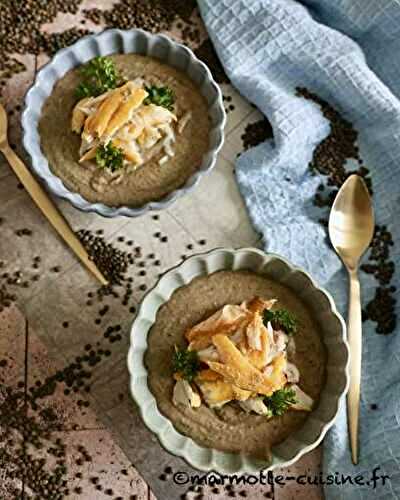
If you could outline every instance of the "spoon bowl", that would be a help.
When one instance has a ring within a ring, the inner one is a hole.
[[[366,184],[360,176],[356,175],[351,175],[345,182],[337,195],[331,210],[329,221],[329,233],[332,244],[336,251],[343,261],[346,267],[352,269],[356,267],[360,259],[370,244],[374,233],[374,214],[371,199]]]

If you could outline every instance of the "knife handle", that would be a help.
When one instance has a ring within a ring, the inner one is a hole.
[[[348,341],[350,349],[350,384],[349,391],[347,395],[347,403],[348,423],[352,460],[355,466],[358,462],[358,436],[359,420],[360,398],[361,374],[362,348],[362,321],[361,310],[360,287],[359,281],[356,269],[349,271],[349,298],[348,321]]]

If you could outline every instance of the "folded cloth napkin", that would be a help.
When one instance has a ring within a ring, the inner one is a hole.
[[[314,203],[320,184],[327,185],[328,175],[313,175],[308,166],[316,148],[331,132],[331,125],[318,104],[296,94],[295,87],[303,87],[327,102],[359,131],[358,144],[361,157],[370,170],[377,224],[386,225],[383,240],[390,241],[390,231],[394,243],[380,250],[386,267],[380,288],[372,268],[360,274],[364,307],[378,294],[378,298],[388,294],[387,300],[375,300],[375,311],[382,316],[391,299],[397,314],[396,290],[387,288],[398,281],[400,225],[396,219],[400,200],[400,5],[397,0],[311,0],[300,2],[289,0],[199,0],[200,11],[220,59],[233,85],[268,117],[273,129],[273,138],[240,155],[236,162],[237,180],[254,226],[263,236],[266,250],[281,254],[307,270],[332,293],[341,312],[346,315],[347,279],[343,266],[329,244],[326,227],[318,221],[328,217],[329,207],[321,208]],[[377,474],[391,476],[383,485],[378,482],[375,489],[367,485],[325,486],[327,499],[385,499],[400,498],[400,362],[400,338],[398,330],[386,335],[377,335],[377,322],[368,319],[363,326],[363,357],[360,444],[360,464],[354,468],[350,458],[344,401],[334,427],[324,441],[324,474],[363,475],[367,481],[373,468],[380,467]],[[392,318],[389,310],[387,322],[380,320],[380,329],[391,329]],[[356,170],[350,161],[346,171]],[[351,128],[344,135],[351,141]],[[331,141],[331,148],[339,146]]]

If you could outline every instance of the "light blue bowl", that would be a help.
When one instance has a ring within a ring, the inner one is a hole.
[[[340,403],[348,389],[349,379],[348,373],[349,355],[348,345],[345,338],[346,330],[345,322],[336,309],[334,301],[330,294],[316,284],[308,273],[275,254],[268,254],[254,248],[231,249],[219,248],[203,254],[192,256],[176,267],[164,274],[156,285],[145,297],[142,302],[131,329],[131,343],[127,360],[130,373],[130,383],[131,393],[137,404],[144,423],[158,438],[163,447],[175,455],[182,457],[195,468],[208,472],[213,471],[226,474],[239,473],[252,473],[262,470],[273,470],[280,467],[287,467],[319,445],[336,418]],[[170,420],[159,411],[156,400],[148,386],[148,373],[144,360],[148,344],[147,338],[150,330],[155,322],[159,308],[168,301],[176,290],[200,276],[208,275],[221,270],[246,270],[265,276],[288,287],[303,300],[310,310],[318,326],[327,353],[326,380],[317,406],[310,414],[301,427],[281,443],[273,447],[271,462],[261,461],[241,453],[229,453],[201,446],[192,439],[177,431]]]
[[[225,113],[220,88],[215,82],[210,71],[205,64],[198,60],[190,49],[173,41],[164,35],[152,35],[142,30],[135,29],[127,31],[111,29],[96,35],[86,36],[71,46],[58,52],[51,61],[38,72],[34,83],[26,94],[24,111],[22,115],[23,141],[24,147],[31,157],[33,169],[55,195],[67,200],[78,209],[85,211],[92,211],[106,217],[124,216],[135,217],[152,210],[164,209],[185,193],[193,189],[205,173],[210,171],[215,164],[217,155],[223,144],[224,136]],[[201,166],[186,182],[181,188],[177,189],[158,201],[153,201],[138,207],[121,206],[114,207],[99,203],[91,203],[79,194],[70,191],[56,175],[50,170],[48,162],[41,150],[38,124],[43,104],[52,91],[55,84],[69,70],[80,65],[97,56],[104,56],[117,53],[134,53],[154,57],[185,73],[195,83],[206,100],[211,124],[209,135],[209,150],[204,154]]]

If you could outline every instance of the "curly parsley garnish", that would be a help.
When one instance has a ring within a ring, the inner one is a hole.
[[[173,365],[173,369],[175,373],[179,373],[183,378],[190,382],[194,379],[200,369],[200,361],[196,351],[190,351],[186,349],[178,349],[175,345],[175,350],[172,361]]]
[[[297,331],[297,321],[295,317],[291,313],[285,309],[281,309],[273,311],[266,308],[263,313],[263,321],[266,326],[270,321],[274,329],[281,329],[289,335],[294,335]]]
[[[147,105],[152,103],[153,104],[164,107],[172,112],[173,108],[173,105],[175,101],[175,97],[173,91],[168,87],[158,87],[154,85],[149,87],[145,85],[145,89],[149,95],[148,95],[143,103]]]
[[[111,170],[111,172],[115,172],[123,167],[123,160],[124,156],[122,151],[120,148],[116,147],[110,142],[106,145],[100,145],[96,152],[96,161],[97,165],[101,168],[107,168]]]
[[[271,396],[267,396],[264,398],[264,402],[270,411],[272,416],[281,416],[288,410],[291,405],[296,404],[297,401],[295,391],[290,388],[285,388],[275,391]]]
[[[107,57],[98,56],[94,58],[82,67],[80,71],[84,81],[80,83],[76,89],[76,96],[80,99],[86,97],[95,97],[109,90],[117,87],[120,83],[121,79],[116,69],[113,61]]]

